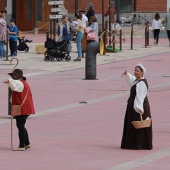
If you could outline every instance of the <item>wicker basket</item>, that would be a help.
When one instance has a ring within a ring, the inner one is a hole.
[[[151,123],[152,120],[150,119],[143,120],[142,115],[141,113],[140,115],[141,121],[133,121],[131,122],[135,128],[136,129],[138,129],[150,127]]]

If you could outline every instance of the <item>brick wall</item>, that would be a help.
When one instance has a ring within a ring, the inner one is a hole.
[[[137,6],[136,4],[137,8],[137,12],[163,12],[167,11],[167,0],[137,0]]]
[[[7,0],[0,0],[0,11],[5,9],[7,5]]]
[[[136,11],[139,12],[163,12],[167,11],[167,0],[136,0]],[[101,14],[102,10],[102,0],[78,0],[78,4],[79,8],[86,8],[87,10],[87,6],[89,2],[92,2],[94,6],[95,12],[97,14]],[[65,7],[68,11],[68,13],[72,13],[72,15],[75,11],[75,0],[65,0],[64,3],[65,3]],[[104,6],[106,12],[107,7],[108,9],[109,0],[104,0]],[[132,0],[132,12],[134,8],[134,0]]]
[[[89,2],[93,3],[94,9],[96,14],[101,14],[102,12],[102,0],[89,0],[91,1],[87,0],[78,0],[78,6],[79,10],[81,8],[85,8],[87,11],[87,6]],[[65,5],[64,3],[64,5],[69,14],[74,14],[75,12],[75,0],[64,0]],[[104,0],[104,4],[105,12],[108,7],[109,1],[109,0]]]

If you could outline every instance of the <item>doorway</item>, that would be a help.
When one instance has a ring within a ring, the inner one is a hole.
[[[32,31],[34,27],[34,0],[17,0],[16,3],[16,24],[19,30],[24,31]]]

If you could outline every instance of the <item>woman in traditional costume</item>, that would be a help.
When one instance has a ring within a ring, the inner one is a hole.
[[[149,102],[147,96],[148,86],[146,78],[144,77],[146,74],[146,70],[143,65],[139,63],[139,64],[136,65],[134,73],[135,76],[132,76],[129,72],[128,74],[127,70],[122,74],[122,78],[125,75],[127,83],[131,86],[130,95],[128,102],[125,116],[124,121],[124,127],[121,145],[122,150],[123,149],[130,149],[141,150],[143,149],[150,150],[153,148],[152,145],[152,123],[151,126],[146,128],[136,129],[135,128],[131,122],[134,121],[140,121],[140,114],[142,114],[143,120],[150,118],[151,118]]]

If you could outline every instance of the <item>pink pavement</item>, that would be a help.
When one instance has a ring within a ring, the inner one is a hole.
[[[101,65],[97,67],[97,76],[98,80],[84,80],[86,70],[82,69],[60,72],[53,72],[27,77],[27,79],[32,89],[37,115],[29,118],[26,126],[28,130],[32,147],[26,151],[22,152],[14,152],[10,150],[10,120],[7,115],[7,87],[1,84],[1,100],[0,105],[1,109],[0,124],[0,167],[4,170],[68,170],[102,170],[106,169],[125,170],[129,169],[137,170],[150,169],[170,170],[169,158],[170,160],[170,146],[169,142],[170,138],[170,109],[169,105],[170,87],[170,70],[169,66],[170,60],[170,52],[164,54],[158,55]],[[138,150],[124,150],[120,149],[123,126],[123,122],[127,101],[129,94],[129,88],[124,79],[120,79],[122,72],[126,69],[133,74],[134,66],[140,62],[147,68],[147,79],[150,87],[148,95],[150,103],[153,122],[153,150],[150,151],[146,150],[136,151]],[[15,148],[18,146],[18,141],[17,132],[14,119],[13,123],[14,135],[13,139]],[[3,78],[6,74],[6,70],[2,70]],[[81,104],[80,101],[86,101],[88,104]],[[25,73],[35,72],[33,70],[25,71]]]

